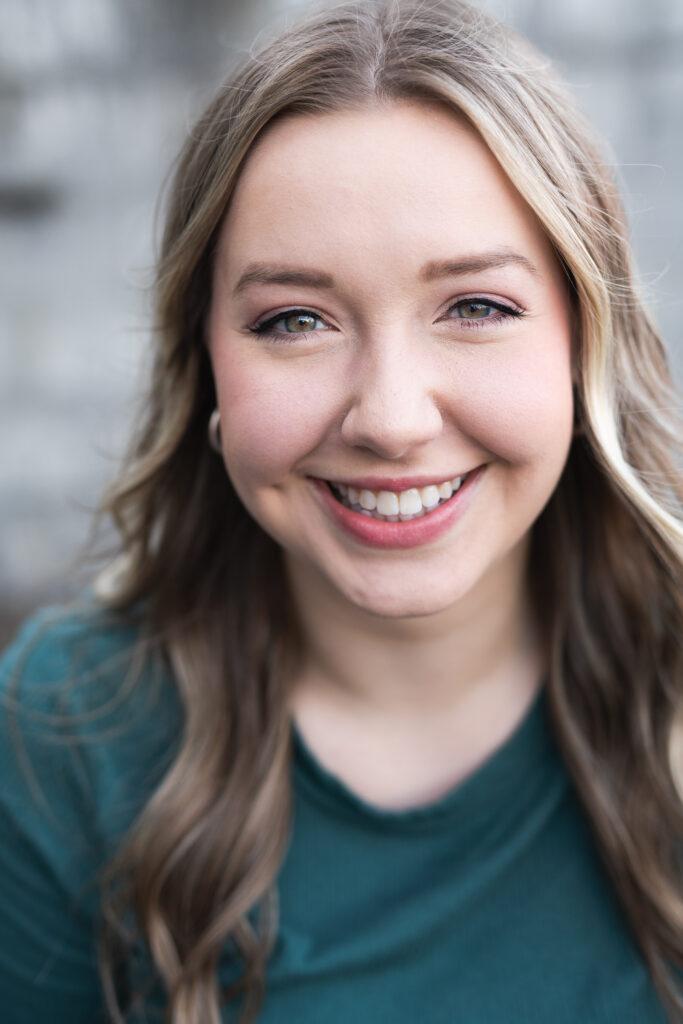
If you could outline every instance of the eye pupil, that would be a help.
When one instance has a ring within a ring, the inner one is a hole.
[[[289,328],[289,323],[297,323],[297,328],[291,333],[303,333],[312,327],[316,318],[307,313],[297,313],[291,314],[284,318]]]
[[[490,307],[483,303],[469,302],[462,308],[466,318],[485,318],[486,312]]]

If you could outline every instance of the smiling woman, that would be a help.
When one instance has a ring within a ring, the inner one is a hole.
[[[489,682],[488,702],[508,704],[509,719],[515,721],[541,671],[539,651],[525,651],[522,671],[519,647],[529,615],[523,581],[530,527],[556,487],[572,438],[572,367],[570,303],[568,281],[547,237],[476,131],[442,103],[386,99],[352,111],[281,117],[262,134],[240,175],[218,237],[207,339],[220,414],[226,470],[245,508],[283,550],[290,582],[300,596],[329,588],[328,617],[340,618],[339,601],[349,607],[337,657],[326,657],[343,689],[371,703],[385,702],[385,722],[400,715],[407,687],[396,682],[396,666],[382,673],[364,671],[364,634],[374,646],[376,629],[366,617],[438,615],[443,630],[438,659],[435,639],[429,681],[420,685],[422,706],[462,704],[464,692],[484,693],[482,673],[501,676]],[[429,487],[477,470],[458,497],[408,526],[399,516],[418,512],[416,477]],[[345,514],[311,486],[310,478],[337,481],[366,494],[366,503],[395,522],[369,522],[362,509]],[[489,587],[509,612],[497,624],[475,617],[475,609]],[[524,679],[517,693],[510,683],[511,661]],[[323,620],[307,625],[314,637],[325,632]],[[443,259],[456,239],[463,255]],[[387,557],[392,548],[412,551],[412,557]],[[486,710],[481,705],[469,712],[479,721]],[[458,683],[449,666],[458,658]],[[322,611],[322,601],[302,601]],[[360,479],[372,472],[374,485]]]
[[[683,717],[681,424],[664,346],[636,294],[623,211],[597,144],[543,58],[507,29],[460,0],[396,1],[315,8],[237,68],[189,135],[175,174],[158,268],[156,358],[147,401],[125,470],[102,503],[121,531],[121,552],[76,607],[49,609],[30,621],[4,656],[0,878],[0,986],[10,1022],[146,1021],[155,1010],[171,1024],[409,1022],[638,1024],[683,1020],[683,824],[680,721]]]

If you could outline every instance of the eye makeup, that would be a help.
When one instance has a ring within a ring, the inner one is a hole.
[[[448,308],[447,315],[454,310],[495,310],[501,315],[495,316],[490,315],[470,317],[466,316],[445,316],[450,322],[457,322],[465,329],[480,329],[485,326],[500,325],[505,322],[525,316],[523,311],[498,301],[480,296],[460,298]],[[307,339],[320,331],[276,331],[272,329],[278,322],[298,315],[301,319],[306,318],[325,321],[320,315],[305,307],[294,307],[283,311],[249,328],[251,332],[259,337],[270,339],[275,342],[289,343],[297,338]]]

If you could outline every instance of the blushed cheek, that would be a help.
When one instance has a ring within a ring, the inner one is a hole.
[[[221,366],[216,383],[221,406],[221,430],[227,455],[228,472],[239,493],[279,484],[321,443],[329,426],[329,410],[325,389],[318,385],[311,387],[307,380],[281,369],[271,376],[266,372],[256,373],[254,367]]]
[[[569,351],[544,352],[540,346],[523,359],[507,360],[499,366],[487,366],[487,372],[471,376],[461,407],[462,423],[469,436],[488,449],[494,456],[511,464],[536,463],[540,460],[563,461],[571,438],[572,424],[572,388]]]

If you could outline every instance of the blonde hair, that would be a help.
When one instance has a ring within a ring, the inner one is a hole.
[[[683,835],[678,731],[683,673],[681,418],[664,347],[638,296],[618,189],[588,126],[548,65],[522,38],[462,0],[362,3],[315,8],[241,61],[191,131],[174,173],[156,282],[158,329],[148,400],[125,470],[103,503],[119,527],[124,563],[104,602],[115,612],[142,603],[147,632],[169,660],[187,719],[177,757],[105,873],[103,898],[109,924],[102,943],[102,974],[113,1019],[122,1022],[113,971],[115,955],[125,961],[131,937],[122,922],[132,910],[167,991],[171,1024],[220,1024],[217,958],[229,938],[245,964],[241,982],[225,996],[245,995],[242,1020],[253,1021],[263,998],[266,962],[277,930],[276,881],[290,826],[288,682],[296,670],[302,642],[290,609],[280,550],[244,510],[205,434],[216,396],[203,338],[217,234],[242,167],[260,133],[282,113],[322,114],[408,99],[437,100],[470,120],[543,226],[565,271],[576,318],[578,353],[577,414],[580,427],[556,490],[532,528],[529,585],[547,653],[549,703],[558,744],[595,834],[602,857],[651,973],[675,1020],[683,1005],[668,968],[683,965],[683,904],[678,853]],[[246,916],[259,909],[258,929]]]

